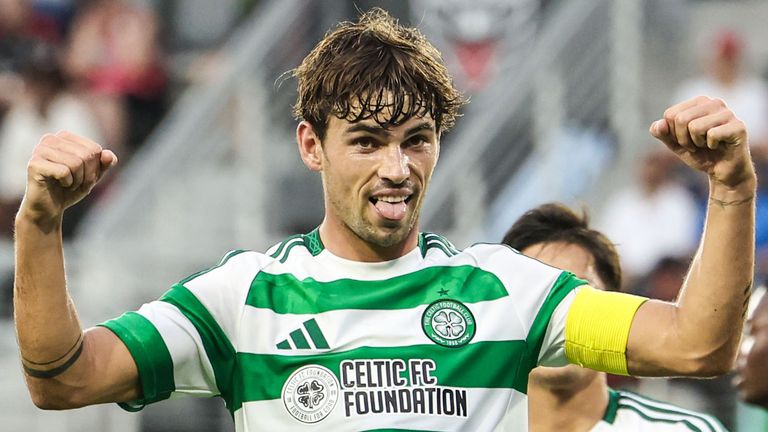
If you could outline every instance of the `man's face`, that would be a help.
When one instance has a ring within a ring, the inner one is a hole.
[[[768,408],[768,295],[763,295],[749,322],[749,332],[742,342],[742,349],[737,361],[736,372],[734,383],[738,390],[740,396],[745,402]]]
[[[429,117],[414,117],[398,126],[384,128],[371,119],[354,123],[331,116],[322,146],[322,174],[326,205],[326,220],[351,232],[364,241],[376,247],[386,248],[403,243],[416,224],[427,186],[438,158],[439,140],[434,121]]]
[[[552,266],[572,272],[578,277],[590,282],[591,286],[600,289],[604,289],[604,284],[597,274],[592,254],[582,247],[574,244],[559,242],[533,244],[522,250],[523,254],[537,259]],[[551,389],[575,390],[590,383],[597,372],[574,365],[570,365],[562,367],[536,367],[529,376],[532,383]]]

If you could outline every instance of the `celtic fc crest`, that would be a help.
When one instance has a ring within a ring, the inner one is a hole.
[[[446,347],[459,347],[468,344],[474,336],[476,331],[476,325],[474,317],[469,309],[460,302],[448,299],[443,299],[430,304],[426,309],[422,316],[421,324],[426,336],[436,343]]]

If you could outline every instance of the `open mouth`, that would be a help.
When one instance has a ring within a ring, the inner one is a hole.
[[[396,221],[401,220],[405,217],[407,211],[407,207],[413,195],[409,194],[410,195],[382,195],[370,197],[369,200],[373,205],[377,212],[383,217],[387,219]]]

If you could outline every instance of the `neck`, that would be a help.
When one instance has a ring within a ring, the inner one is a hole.
[[[592,380],[584,386],[569,388],[550,388],[535,383],[529,380],[528,392],[529,404],[529,430],[533,432],[551,432],[567,430],[577,432],[591,430],[603,417],[607,408],[609,399],[605,373],[596,373]]]
[[[416,248],[418,245],[419,231],[416,223],[404,240],[394,245],[386,247],[380,246],[362,239],[347,227],[340,227],[332,222],[326,217],[319,229],[321,238],[326,249],[338,257],[354,261],[367,262],[376,262],[387,261],[399,258]]]

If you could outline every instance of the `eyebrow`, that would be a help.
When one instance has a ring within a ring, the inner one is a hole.
[[[393,134],[388,129],[378,125],[372,125],[360,123],[356,123],[345,130],[344,135],[351,134],[357,132],[365,132],[377,135],[389,136]],[[425,121],[409,129],[405,132],[405,136],[409,136],[421,131],[430,131],[434,132],[435,128],[433,124]]]

